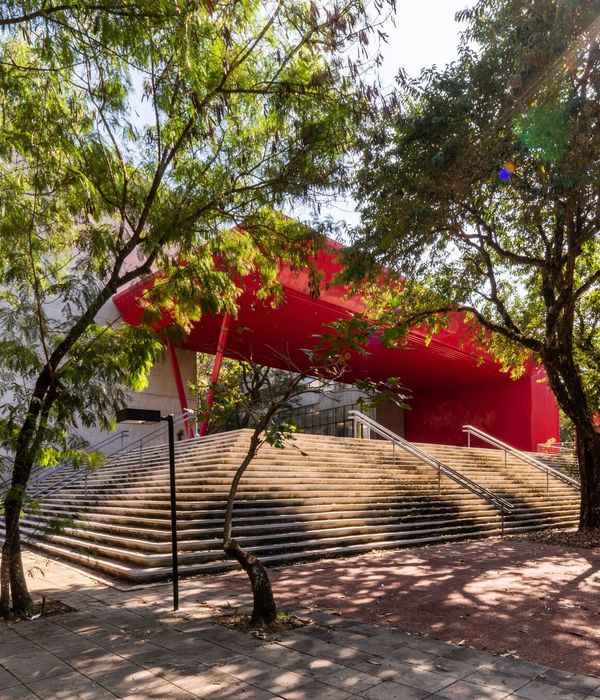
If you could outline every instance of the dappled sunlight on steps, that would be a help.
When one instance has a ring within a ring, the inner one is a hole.
[[[440,494],[436,471],[381,441],[299,435],[282,450],[264,445],[244,476],[236,501],[234,533],[240,544],[272,564],[500,534],[500,516],[495,509],[454,482],[442,477]],[[170,575],[170,540],[168,458],[166,446],[155,446],[140,452],[130,453],[88,477],[86,489],[83,479],[42,498],[40,512],[23,520],[23,532],[37,548],[114,576],[134,581],[162,580]],[[233,473],[245,455],[251,431],[241,430],[176,444],[180,573],[186,575],[228,570],[238,565],[223,558],[221,541],[225,501]],[[515,505],[505,524],[509,532],[577,524],[579,495],[576,490],[555,479],[546,476],[528,465],[512,461],[494,450],[431,445],[422,445],[428,452]]]

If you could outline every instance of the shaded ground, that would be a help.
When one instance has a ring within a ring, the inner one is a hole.
[[[556,545],[569,547],[582,548],[587,548],[597,550],[595,553],[600,553],[600,530],[580,531],[573,529],[563,529],[550,529],[515,535],[505,537],[505,541],[514,541]]]
[[[384,627],[391,627],[495,653],[510,654],[526,660],[574,672],[600,675],[600,551],[497,539],[371,554],[352,558],[300,564],[271,571],[277,600],[280,605],[301,603]],[[221,577],[231,587],[246,591],[244,575],[228,574]]]
[[[578,700],[600,698],[600,677],[569,673],[436,640],[298,606],[290,606],[291,611],[312,623],[294,630],[282,630],[271,637],[254,636],[220,625],[214,615],[250,612],[251,594],[236,592],[229,584],[240,587],[240,580],[217,577],[197,577],[180,581],[180,611],[173,613],[170,584],[114,588],[90,578],[88,574],[27,551],[25,561],[34,598],[59,599],[77,611],[0,626],[0,699],[5,700],[98,700],[119,698],[131,700],[200,698],[204,700],[420,700],[473,700],[511,698]]]

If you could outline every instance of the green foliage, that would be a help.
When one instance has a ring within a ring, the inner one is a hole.
[[[76,457],[71,435],[81,426],[111,427],[115,408],[125,403],[127,390],[141,390],[165,338],[180,339],[201,314],[236,309],[240,277],[254,271],[261,276],[261,295],[276,303],[281,292],[275,275],[281,260],[299,267],[321,243],[318,234],[275,211],[310,202],[343,186],[347,175],[345,160],[361,117],[371,106],[358,66],[347,66],[345,53],[373,32],[361,0],[316,5],[311,2],[173,2],[162,0],[93,3],[77,1],[55,4],[5,1],[0,19],[0,240],[0,445],[14,456],[19,481],[26,481],[32,462],[55,463],[61,454]],[[130,328],[97,317],[117,290],[157,270],[162,276],[145,292],[146,327]],[[173,323],[159,340],[149,328],[167,311]]]
[[[285,432],[295,432],[295,427],[282,423],[278,417],[281,412],[297,404],[298,397],[309,390],[306,381],[306,375],[260,366],[248,361],[241,361],[225,358],[221,367],[218,382],[213,386],[210,381],[213,360],[212,356],[203,355],[198,357],[197,380],[192,389],[198,396],[198,413],[201,417],[208,409],[206,398],[210,388],[214,390],[214,400],[210,414],[210,431],[215,432],[245,428],[257,428],[266,413],[274,406],[278,408],[268,422],[267,433],[274,436],[280,425]]]
[[[331,382],[341,380],[348,367],[348,361],[340,357],[340,347],[342,352],[353,344],[363,352],[369,351],[359,345],[355,334],[349,339],[341,339],[342,332],[347,328],[337,325],[331,334],[332,342],[325,341],[311,356],[313,363],[307,371],[288,371],[260,366],[248,361],[241,361],[224,358],[217,384],[211,385],[210,378],[213,358],[209,356],[200,356],[197,368],[197,382],[191,387],[198,397],[198,415],[207,416],[208,408],[206,397],[211,388],[214,393],[214,401],[210,413],[210,431],[215,432],[245,428],[259,429],[261,438],[270,445],[281,448],[299,431],[298,427],[288,421],[291,413],[301,404],[301,397],[307,395],[313,396],[328,393]],[[402,386],[397,378],[377,382],[366,378],[355,382],[355,386],[363,395],[357,402],[367,411],[383,401],[407,408]]]
[[[459,14],[466,24],[458,60],[442,69],[426,69],[416,81],[399,76],[398,111],[382,115],[378,125],[362,139],[363,161],[356,192],[363,219],[349,256],[349,276],[370,279],[382,323],[402,337],[410,325],[428,323],[431,332],[449,322],[448,311],[464,311],[465,328],[473,332],[472,318],[479,322],[479,341],[518,376],[532,355],[544,365],[559,402],[584,435],[592,435],[592,417],[600,408],[600,126],[597,107],[600,96],[600,53],[597,28],[600,4],[597,0],[480,0],[474,8]],[[387,267],[393,282],[378,285],[382,265]]]

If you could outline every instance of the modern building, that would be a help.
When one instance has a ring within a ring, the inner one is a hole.
[[[494,359],[476,347],[462,317],[456,314],[445,329],[429,338],[424,330],[414,329],[403,347],[384,347],[376,335],[369,339],[368,354],[350,353],[347,371],[341,379],[348,385],[359,379],[385,380],[397,376],[410,398],[408,411],[381,405],[376,419],[410,441],[464,445],[466,440],[461,426],[471,424],[520,449],[535,451],[538,444],[559,438],[559,413],[542,371],[532,363],[521,378],[513,380]],[[222,356],[252,360],[257,363],[284,369],[310,369],[307,351],[317,343],[330,324],[364,310],[366,305],[361,298],[349,295],[344,287],[332,283],[333,276],[342,269],[337,254],[340,246],[331,241],[328,247],[316,255],[315,262],[322,274],[320,296],[310,294],[308,273],[282,266],[278,278],[284,290],[284,302],[276,308],[257,299],[258,281],[254,274],[242,279],[237,317],[206,315],[194,324],[188,337],[177,347],[165,345],[165,358],[152,371],[148,388],[141,394],[132,397],[132,404],[177,413],[196,405],[186,386],[195,378],[195,352],[215,354],[217,369]],[[349,434],[346,406],[356,402],[356,395],[346,387],[315,405],[298,410],[298,423],[309,432],[332,434]],[[119,292],[103,313],[108,318],[118,312],[125,322],[136,325],[142,322],[143,312],[139,299],[149,283],[145,282]],[[165,315],[162,329],[170,322]]]

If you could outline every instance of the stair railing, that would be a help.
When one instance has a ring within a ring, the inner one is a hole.
[[[463,425],[463,432],[466,432],[468,437],[468,446],[471,447],[471,436],[474,436],[504,452],[504,460],[505,468],[507,465],[507,457],[509,454],[513,457],[534,467],[546,473],[546,488],[549,493],[549,477],[552,476],[560,480],[574,488],[580,490],[580,485],[576,480],[560,471],[549,466],[530,455],[515,448],[487,433],[471,425]]]
[[[360,424],[382,437],[393,445],[397,446],[423,463],[437,471],[438,481],[438,494],[441,493],[441,479],[443,475],[479,497],[498,510],[501,516],[501,531],[504,535],[504,517],[512,511],[513,505],[509,502],[428,453],[420,448],[394,433],[384,426],[359,411],[354,410],[349,413],[356,424]],[[359,434],[355,428],[355,435]]]
[[[28,486],[28,490],[36,490],[40,484],[46,481],[51,477],[53,482],[57,474],[60,474],[72,467],[73,459],[67,459],[62,461],[53,468],[38,466],[33,467]],[[96,451],[104,448],[120,439],[122,447],[125,437],[129,435],[129,430],[123,430],[113,435],[111,435],[90,447],[88,451]],[[10,478],[2,479],[0,486],[0,498],[4,497],[9,488]],[[46,493],[47,489],[43,489],[42,493]],[[68,472],[69,477],[73,472]]]
[[[50,477],[54,482],[55,477],[72,466],[73,459],[62,460],[55,468],[43,467],[38,467],[33,470],[29,483],[33,489],[37,489],[40,483],[47,481]],[[129,434],[129,430],[123,430],[106,438],[88,448],[88,451],[98,451],[118,441],[121,441],[121,448],[123,448],[125,439]]]
[[[141,467],[143,463],[143,449],[146,443],[155,438],[158,433],[164,432],[166,428],[166,424],[161,424],[160,426],[136,440],[130,443],[110,454],[100,468],[101,470],[114,463],[117,459],[130,452],[135,450],[139,450],[139,466]],[[36,495],[46,496],[51,495],[65,487],[77,482],[83,479],[85,496],[87,496],[88,490],[88,479],[90,472],[89,469],[73,470],[65,479]],[[189,419],[189,411],[174,417],[173,425],[176,426]]]

